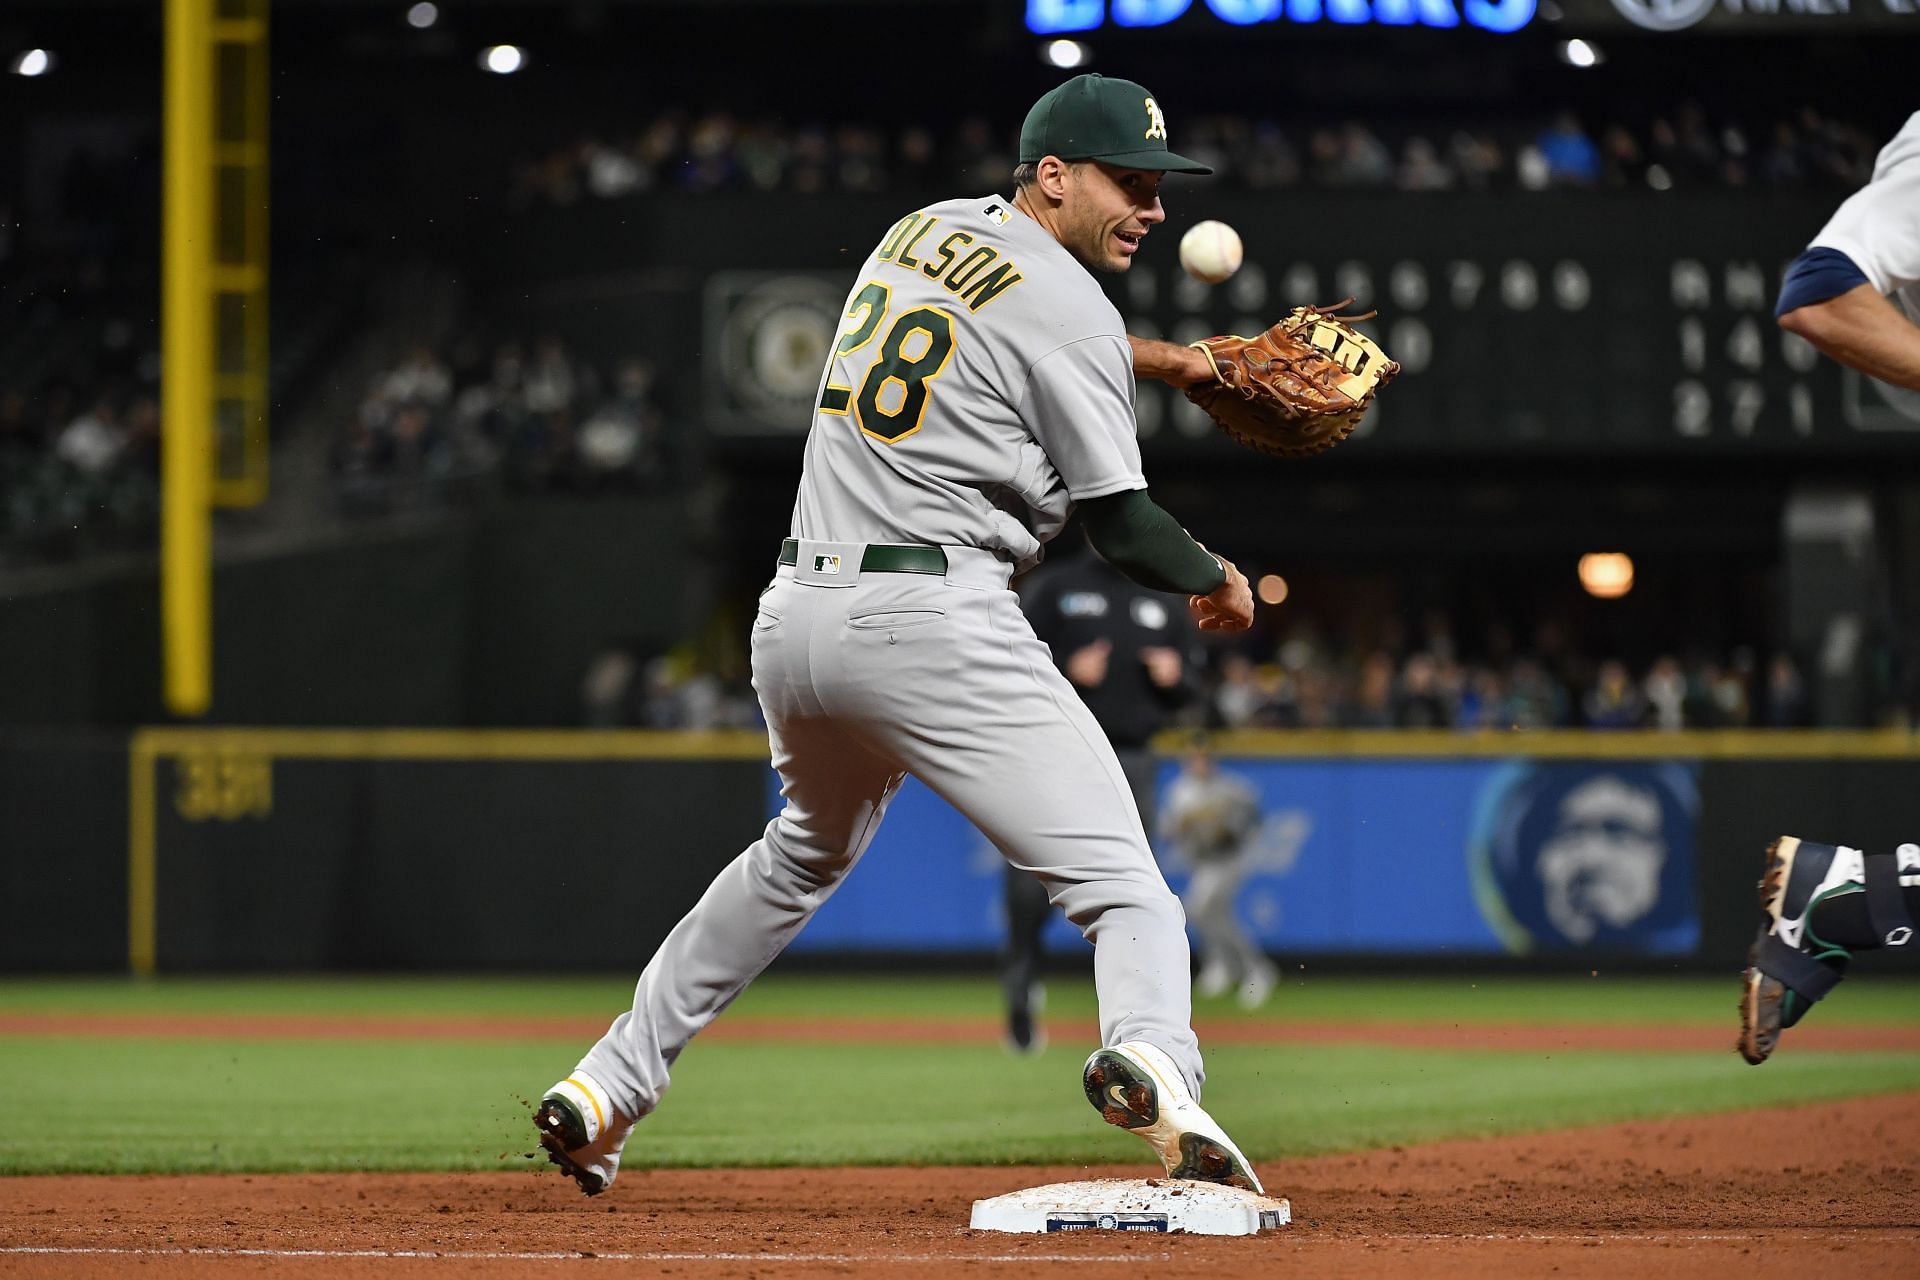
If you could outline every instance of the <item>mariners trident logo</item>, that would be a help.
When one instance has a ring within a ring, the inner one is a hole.
[[[1164,141],[1167,137],[1166,123],[1162,111],[1152,96],[1143,100],[1149,117],[1149,126],[1143,136],[1147,139],[1159,138]]]

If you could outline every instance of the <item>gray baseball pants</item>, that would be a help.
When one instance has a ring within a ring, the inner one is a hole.
[[[977,548],[949,548],[947,575],[859,572],[862,544],[801,542],[798,567],[782,569],[762,598],[752,632],[752,670],[786,804],[761,837],[731,862],[666,938],[638,980],[633,1009],[619,1017],[579,1066],[608,1089],[622,1114],[638,1118],[657,1106],[678,1055],[787,945],[864,854],[904,773],[911,773],[973,822],[1015,867],[1038,875],[1053,901],[1093,943],[1102,1043],[1144,1040],[1168,1052],[1199,1096],[1204,1070],[1190,1021],[1189,956],[1183,911],[1154,862],[1126,777],[1098,725],[1032,632],[1008,583],[1010,566]],[[836,574],[813,568],[822,555],[839,556]]]

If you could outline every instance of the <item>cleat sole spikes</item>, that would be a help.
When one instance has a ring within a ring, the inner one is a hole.
[[[569,1152],[588,1146],[584,1122],[562,1098],[550,1097],[543,1101],[534,1119],[541,1145],[549,1161],[574,1181],[587,1196],[598,1195],[607,1185],[602,1177],[586,1169],[570,1157]]]

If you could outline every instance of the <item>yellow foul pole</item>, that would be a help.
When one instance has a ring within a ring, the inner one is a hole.
[[[214,228],[211,189],[213,70],[211,63],[211,0],[166,0],[164,91],[164,143],[162,321],[162,489],[161,560],[164,697],[169,710],[179,716],[204,716],[211,702],[211,427],[212,320],[208,284]]]

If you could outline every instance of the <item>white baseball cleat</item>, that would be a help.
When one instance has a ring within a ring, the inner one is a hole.
[[[1224,995],[1235,986],[1234,976],[1231,970],[1224,964],[1210,962],[1204,964],[1195,982],[1195,993],[1199,998],[1212,999]]]
[[[1271,996],[1278,983],[1278,972],[1272,965],[1267,964],[1254,969],[1239,986],[1237,1001],[1242,1008],[1252,1010],[1263,1006]]]
[[[1183,1077],[1164,1050],[1138,1041],[1099,1049],[1090,1056],[1083,1071],[1083,1085],[1087,1098],[1108,1123],[1133,1131],[1155,1149],[1168,1176],[1229,1185],[1256,1192],[1265,1191],[1253,1167],[1219,1125],[1199,1105],[1185,1085]]]
[[[603,1087],[589,1075],[577,1071],[548,1091],[535,1114],[535,1126],[550,1161],[573,1179],[586,1195],[596,1195],[610,1186],[616,1176],[622,1148],[634,1124],[615,1110]]]

